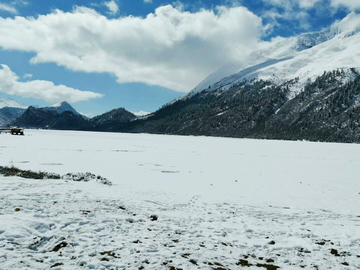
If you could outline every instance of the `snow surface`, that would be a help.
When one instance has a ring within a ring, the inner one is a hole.
[[[245,269],[266,269],[256,264],[271,264],[286,269],[348,269],[360,269],[360,145],[197,137],[57,131],[25,130],[25,136],[0,135],[0,166],[14,166],[24,169],[38,170],[64,174],[71,172],[89,172],[105,177],[112,182],[112,186],[102,184],[96,181],[80,182],[61,180],[35,180],[0,176],[0,269],[121,269],[186,269],[239,269],[240,259],[248,261],[252,266]]]
[[[11,107],[16,108],[27,109],[27,106],[19,104],[19,103],[14,100],[10,99],[0,99],[0,109],[4,108],[5,107]]]
[[[292,92],[289,97],[292,98],[301,91],[308,81],[313,81],[324,73],[324,71],[332,71],[341,68],[349,69],[354,68],[360,70],[360,52],[359,48],[360,40],[360,14],[351,13],[341,21],[337,22],[328,29],[318,32],[307,33],[296,37],[286,38],[276,38],[270,42],[264,42],[260,51],[254,53],[249,62],[252,64],[244,67],[242,63],[230,65],[222,68],[210,75],[194,89],[182,98],[186,98],[204,90],[227,90],[233,85],[246,80],[258,79],[269,80],[278,85],[298,77],[300,82],[291,88]]]
[[[137,112],[131,112],[138,117],[141,117],[146,116],[150,114],[151,114],[151,112],[141,111]]]
[[[56,103],[50,106],[51,107],[58,108],[56,107],[61,107],[62,106],[62,102],[57,102],[59,103]]]

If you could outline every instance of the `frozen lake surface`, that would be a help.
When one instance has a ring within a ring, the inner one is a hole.
[[[13,166],[28,170],[54,172],[62,175],[71,172],[89,172],[105,177],[112,182],[111,186],[94,181],[80,182],[61,180],[37,180],[0,176],[0,269],[121,269],[238,269],[243,266],[249,269],[360,269],[360,145],[197,137],[57,131],[25,130],[25,136],[0,135],[0,166]]]

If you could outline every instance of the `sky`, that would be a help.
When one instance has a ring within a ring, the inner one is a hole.
[[[69,102],[78,111],[90,117],[121,107],[133,112],[151,112],[190,91],[210,74],[223,66],[239,63],[245,66],[250,64],[250,55],[264,43],[269,42],[276,37],[289,37],[312,31],[317,31],[330,26],[351,12],[360,12],[360,0],[184,0],[180,1],[154,0],[108,0],[103,1],[67,0],[7,0],[0,3],[0,98],[11,98],[25,105],[46,106],[63,101]]]

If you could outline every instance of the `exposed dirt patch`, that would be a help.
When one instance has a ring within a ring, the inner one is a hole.
[[[54,268],[60,266],[64,265],[62,264],[64,263],[55,263],[55,264],[50,267],[50,268]]]
[[[52,252],[56,252],[60,250],[60,249],[65,247],[69,244],[66,242],[62,242],[60,243],[53,248]]]

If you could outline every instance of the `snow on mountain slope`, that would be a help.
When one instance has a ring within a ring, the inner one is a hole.
[[[5,107],[18,108],[25,109],[28,107],[23,105],[22,105],[14,100],[10,99],[0,99],[0,109],[4,108]]]
[[[252,66],[233,65],[222,68],[208,77],[186,96],[192,95],[206,89],[213,90],[221,89],[226,90],[235,84],[245,80],[260,79],[273,81],[277,85],[298,77],[300,81],[292,87],[292,94],[290,98],[294,96],[302,89],[309,79],[313,80],[325,71],[331,71],[340,68],[353,68],[360,69],[360,14],[351,13],[341,21],[336,23],[328,29],[318,32],[303,34],[297,37],[287,38],[277,38],[267,43],[263,43],[263,48],[252,55]]]
[[[57,103],[49,107],[46,107],[43,109],[51,111],[55,111],[60,114],[66,111],[69,111],[75,114],[76,115],[80,115],[68,102],[64,101],[63,102]]]
[[[225,66],[221,68],[215,72],[211,74],[198,85],[192,92],[197,92],[201,91],[218,82],[222,79],[231,75],[239,72],[250,67],[266,62],[270,59],[280,59],[288,56],[296,52],[302,51],[310,48],[329,40],[335,36],[337,32],[332,29],[327,29],[320,32],[315,32],[303,34],[297,37],[285,38],[279,37],[274,39],[270,42],[264,42],[260,51],[254,52],[249,61],[251,65],[244,66],[244,63],[233,64]]]

